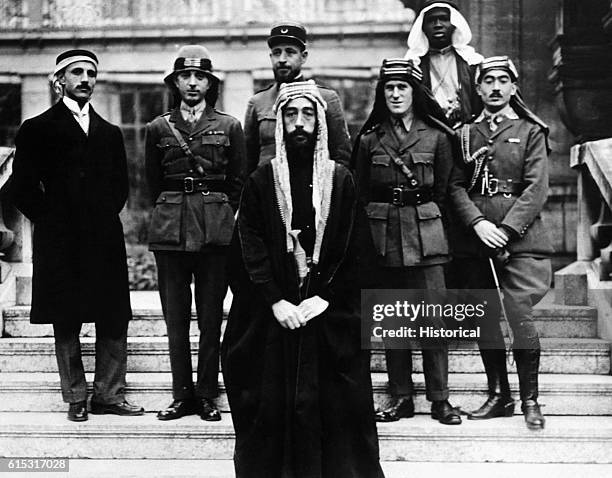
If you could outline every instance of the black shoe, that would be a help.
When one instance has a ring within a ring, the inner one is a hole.
[[[521,408],[523,412],[526,423],[528,428],[532,430],[539,430],[544,429],[545,423],[545,419],[542,414],[540,408],[539,404],[534,400],[526,400],[522,402]]]
[[[431,415],[432,419],[438,420],[441,424],[450,425],[458,425],[462,423],[461,418],[459,412],[455,408],[451,406],[448,400],[442,400],[440,401],[433,401],[431,409]]]
[[[67,415],[68,420],[77,422],[88,421],[87,402],[85,401],[79,401],[81,402],[70,403]]]
[[[478,409],[469,413],[467,418],[470,420],[481,420],[499,417],[512,417],[514,412],[515,406],[514,400],[510,397],[503,397],[498,394],[490,396],[484,404]]]
[[[396,400],[394,405],[384,410],[377,410],[375,413],[375,420],[378,422],[392,422],[397,421],[402,418],[409,418],[413,417],[415,413],[413,400],[411,396],[407,397],[402,397]]]
[[[206,398],[201,398],[199,401],[199,406],[198,413],[202,420],[209,421],[221,421],[221,415],[216,405],[212,399]]]
[[[91,406],[91,413],[96,415],[107,414],[111,414],[123,416],[139,416],[144,414],[144,408],[131,404],[125,400],[122,402],[114,404],[103,404],[92,401]]]
[[[165,409],[158,412],[157,417],[160,420],[172,420],[181,418],[188,415],[192,415],[196,414],[196,401],[193,399],[187,399],[185,400],[175,400]]]

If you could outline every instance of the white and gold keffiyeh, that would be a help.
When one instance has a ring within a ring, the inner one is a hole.
[[[312,263],[317,264],[319,260],[322,242],[329,213],[333,184],[333,175],[335,164],[329,157],[328,142],[328,134],[325,113],[327,106],[313,80],[299,82],[287,83],[281,85],[274,109],[276,116],[276,128],[275,132],[276,150],[276,157],[271,161],[274,177],[275,192],[279,209],[286,231],[286,239],[287,251],[294,254],[298,268],[300,279],[304,278],[308,270],[302,248],[297,239],[298,231],[292,231],[292,221],[293,207],[289,171],[284,133],[284,127],[282,113],[283,109],[291,100],[302,97],[309,99],[316,106],[317,122],[316,142],[314,151],[313,166],[312,202],[315,213],[315,240],[313,252]]]

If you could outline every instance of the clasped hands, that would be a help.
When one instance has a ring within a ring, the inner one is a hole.
[[[272,310],[276,319],[282,327],[290,329],[295,329],[305,325],[308,321],[324,312],[330,303],[318,296],[314,296],[304,300],[297,306],[286,300],[281,300],[272,305]]]
[[[481,220],[473,226],[474,229],[481,241],[489,247],[495,249],[500,249],[505,247],[509,240],[508,235],[504,229],[497,226],[493,223],[487,220]]]

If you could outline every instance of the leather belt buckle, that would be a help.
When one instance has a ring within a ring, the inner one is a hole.
[[[183,188],[185,193],[190,194],[188,193],[193,193],[195,190],[194,185],[195,185],[193,177],[185,177],[183,180]]]
[[[391,204],[395,206],[400,206],[400,207],[404,206],[404,194],[403,196],[404,189],[400,187],[396,187],[392,188],[392,200]]]
[[[498,193],[499,191],[499,180],[496,178],[490,178],[488,181],[487,190],[488,196],[492,196]]]
[[[503,194],[503,197],[508,199],[512,197],[513,187],[514,186],[513,181],[512,179],[509,179],[506,181],[507,185],[506,190]]]

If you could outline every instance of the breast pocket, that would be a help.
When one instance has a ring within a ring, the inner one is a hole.
[[[230,140],[228,136],[224,134],[211,134],[207,135],[203,135],[201,139],[202,156],[212,162],[212,168],[222,173],[228,162],[228,149],[230,145]]]
[[[411,155],[414,166],[413,171],[421,186],[432,187],[434,183],[434,153],[426,153],[412,152]]]
[[[437,204],[433,202],[429,202],[424,204],[418,205],[416,207],[421,245],[422,249],[422,257],[426,257],[442,255],[447,255],[449,250],[446,232],[443,225],[441,212]]]
[[[259,136],[260,145],[270,145],[275,143],[275,136],[276,116],[271,113],[259,113],[257,117]]]
[[[372,185],[377,186],[394,184],[393,177],[393,172],[391,162],[391,158],[387,155],[383,155],[377,154],[372,157],[370,169],[370,174]]]
[[[153,244],[180,245],[181,236],[181,232],[183,201],[184,197],[182,192],[176,191],[166,191],[161,193],[157,199],[152,215],[148,233],[149,243]]]

